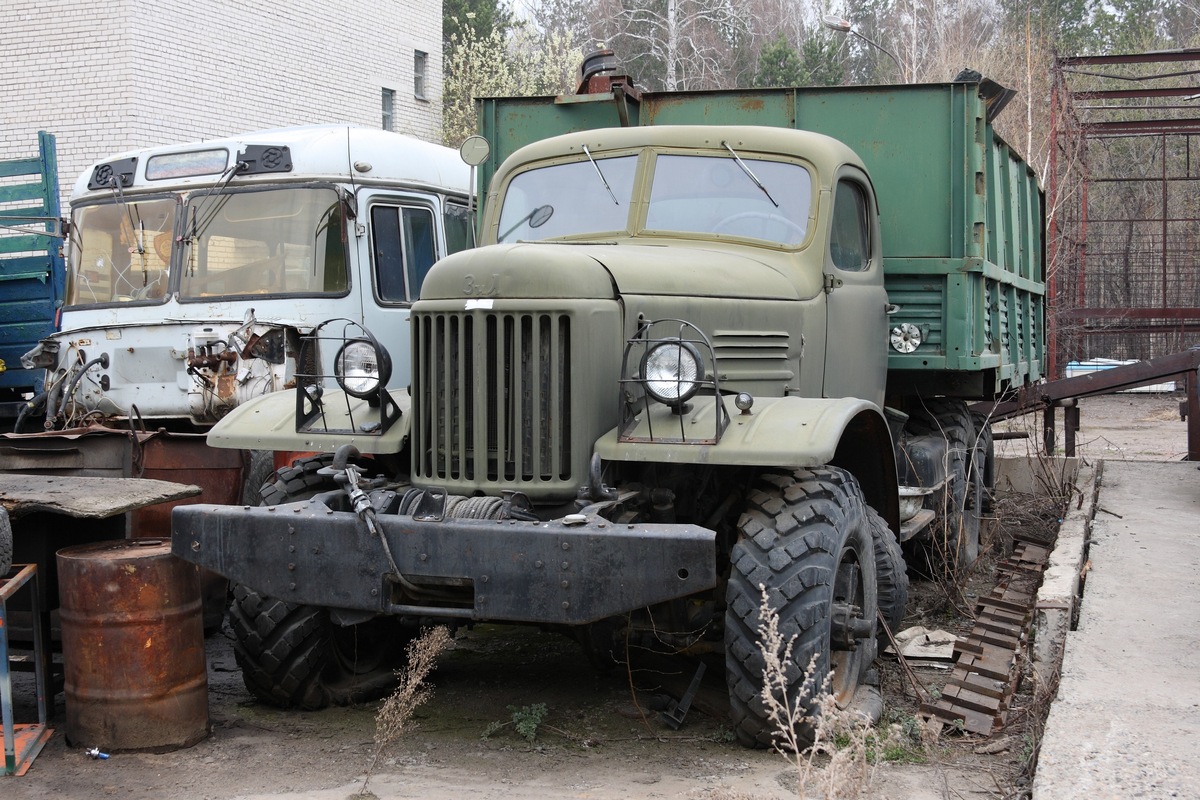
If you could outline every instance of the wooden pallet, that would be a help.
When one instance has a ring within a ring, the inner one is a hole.
[[[962,726],[965,731],[988,736],[1004,727],[1012,697],[1021,677],[1020,658],[1026,648],[1038,589],[1051,548],[1019,539],[1015,544],[1013,554],[998,565],[996,587],[976,604],[976,623],[966,638],[955,644],[955,665],[940,698],[920,705],[920,714],[927,719]]]

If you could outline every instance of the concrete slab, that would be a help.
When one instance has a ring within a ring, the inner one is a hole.
[[[1200,763],[1194,756],[1200,737],[1200,676],[1195,661],[1200,648],[1200,468],[1195,463],[1106,461],[1103,468],[1078,627],[1066,640],[1060,685],[1045,728],[1033,790],[1036,800],[1195,797],[1200,783]]]
[[[76,518],[101,519],[148,506],[199,495],[201,490],[199,486],[148,479],[65,476],[0,472],[0,503],[6,507],[14,519],[36,511],[47,511]]]

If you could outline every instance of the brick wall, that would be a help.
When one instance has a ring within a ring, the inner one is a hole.
[[[430,141],[440,141],[441,105],[441,0],[342,0],[337,4],[307,0],[278,3],[252,3],[241,0],[110,0],[101,4],[72,0],[7,0],[0,8],[4,57],[0,61],[0,159],[35,155],[38,129],[57,135],[60,186],[65,200],[77,176],[96,160],[144,146],[218,137],[256,129],[315,123],[344,123],[381,127],[381,89],[395,89],[394,129]],[[427,52],[426,101],[415,100],[413,90],[415,50]]]

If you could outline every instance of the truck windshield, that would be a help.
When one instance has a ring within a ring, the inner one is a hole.
[[[657,234],[674,232],[745,237],[793,247],[806,241],[812,202],[812,185],[809,171],[799,164],[742,155],[740,163],[728,151],[710,156],[657,154],[644,229]],[[588,159],[533,169],[516,175],[507,187],[498,227],[497,242],[528,241],[628,230],[637,162],[637,156]]]
[[[802,244],[806,238],[811,205],[811,181],[808,171],[799,164],[741,156],[741,163],[728,155],[709,156],[658,155],[656,162],[646,224],[648,230],[731,235],[765,240],[790,246]]]
[[[176,286],[171,270],[183,264],[177,287],[181,301],[254,294],[293,295],[343,294],[348,289],[347,251],[341,199],[332,187],[295,187],[231,192],[193,191],[185,204],[176,196],[85,205],[75,210],[71,236],[68,305],[162,302]],[[182,212],[182,256],[173,262],[172,255],[177,246],[176,218]]]
[[[331,187],[298,187],[210,194],[194,192],[185,210],[183,267],[179,287],[180,300],[251,294],[341,294],[348,290],[347,253],[342,204],[337,192]]]
[[[161,300],[167,293],[167,280],[178,201],[175,197],[131,201],[88,205],[75,210],[72,223],[67,305],[141,301],[148,302]]]
[[[553,165],[520,173],[509,183],[499,221],[498,242],[537,240],[583,234],[623,231],[627,228],[637,156],[621,156]]]

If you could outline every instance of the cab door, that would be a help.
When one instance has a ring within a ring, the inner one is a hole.
[[[825,276],[827,299],[827,328],[823,396],[828,397],[854,397],[870,400],[882,408],[886,383],[887,355],[887,296],[885,291],[877,206],[869,178],[858,169],[845,165],[839,172],[833,195],[833,206],[829,221]]]
[[[410,346],[409,319],[411,303],[417,299],[425,276],[436,261],[445,255],[468,246],[464,233],[470,234],[470,223],[466,205],[441,196],[377,194],[365,202],[367,230],[360,240],[360,253],[365,247],[369,257],[360,259],[360,295],[362,299],[364,323],[389,351],[393,366],[392,388],[408,386],[410,378]]]

